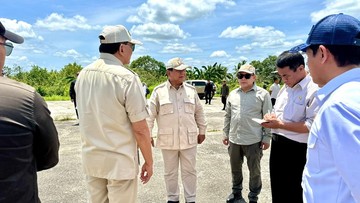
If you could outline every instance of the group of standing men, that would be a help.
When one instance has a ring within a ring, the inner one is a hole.
[[[224,136],[223,143],[228,146],[232,176],[232,192],[227,199],[227,203],[241,203],[246,202],[241,193],[243,180],[242,169],[243,157],[246,157],[250,175],[248,196],[250,203],[257,202],[257,196],[261,190],[260,160],[262,156],[262,150],[269,148],[270,138],[268,129],[271,129],[270,175],[272,199],[272,203],[281,203],[285,202],[298,203],[342,202],[353,203],[360,202],[360,185],[356,177],[360,177],[360,158],[358,154],[360,147],[360,45],[360,21],[351,16],[340,13],[327,16],[314,25],[305,44],[299,45],[288,51],[282,52],[276,62],[277,72],[285,84],[278,93],[271,112],[270,97],[268,93],[255,84],[255,68],[246,64],[240,68],[237,74],[239,80],[240,88],[233,90],[228,97],[224,125]],[[304,56],[299,51],[306,52],[309,72],[305,69]],[[251,122],[252,118],[258,119],[263,118],[261,126]]]
[[[242,65],[237,74],[239,87],[229,93],[226,99],[223,144],[228,145],[232,178],[232,192],[226,202],[246,202],[242,195],[243,184],[242,164],[245,156],[250,173],[248,200],[252,203],[257,202],[262,186],[260,164],[262,151],[269,148],[271,139],[270,174],[273,203],[289,202],[296,203],[342,202],[351,203],[360,202],[359,169],[360,129],[360,21],[348,15],[338,14],[328,16],[319,21],[311,30],[307,42],[281,54],[276,63],[278,73],[285,84],[278,94],[273,110],[270,95],[266,90],[256,85],[256,68],[250,65]],[[149,113],[139,77],[123,65],[129,64],[132,53],[139,41],[133,39],[124,26],[108,26],[100,33],[100,58],[81,71],[75,85],[82,142],[82,157],[87,185],[89,202],[136,202],[138,172],[143,183],[147,183],[153,174],[152,143],[161,149],[164,162],[165,179],[168,203],[179,203],[178,169],[180,164],[186,202],[196,202],[196,146],[204,141],[207,124],[204,115],[203,109],[194,87],[185,83],[187,66],[178,58],[169,59],[166,69],[168,80],[154,89],[149,101]],[[1,159],[0,176],[0,202],[39,202],[36,180],[36,172],[57,165],[59,144],[57,132],[45,102],[32,87],[1,77],[2,100],[0,100],[0,140]],[[4,65],[5,55],[10,55],[13,45],[5,40],[22,44],[23,38],[6,30],[0,22],[0,68]],[[155,120],[158,126],[156,144],[150,136]],[[306,52],[310,76],[306,70],[304,59],[299,50]],[[144,163],[139,170],[138,148],[143,155]],[[265,119],[260,125],[252,119]]]

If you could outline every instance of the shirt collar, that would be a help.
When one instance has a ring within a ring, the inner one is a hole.
[[[320,103],[322,104],[324,99],[339,87],[344,84],[348,82],[355,81],[359,81],[360,79],[360,67],[358,67],[347,71],[337,76],[331,80],[321,88],[319,89],[317,93],[317,97],[319,101],[319,105]]]

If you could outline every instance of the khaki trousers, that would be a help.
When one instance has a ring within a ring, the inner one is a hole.
[[[88,195],[88,202],[91,203],[136,203],[137,197],[137,178],[129,180],[111,180],[100,178],[88,176],[86,178],[87,183]]]
[[[167,194],[168,201],[179,201],[179,191],[178,176],[179,164],[180,162],[181,176],[182,182],[184,189],[184,195],[186,202],[196,202],[196,185],[197,181],[196,168],[196,162],[197,146],[191,148],[183,150],[166,150],[162,149],[162,154],[164,162],[164,177],[166,186]]]

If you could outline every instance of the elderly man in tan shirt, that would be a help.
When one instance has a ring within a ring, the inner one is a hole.
[[[180,58],[174,58],[169,60],[166,72],[169,80],[161,84],[154,89],[149,101],[150,117],[147,119],[150,130],[153,128],[155,119],[156,119],[158,128],[156,143],[156,147],[160,148],[162,152],[164,164],[165,182],[166,186],[168,203],[175,203],[179,202],[179,193],[178,176],[179,162],[181,165],[181,176],[184,189],[186,203],[195,202],[196,196],[196,183],[197,179],[196,170],[196,164],[197,144],[201,144],[205,139],[205,134],[207,125],[200,100],[194,87],[184,82],[186,75],[186,69],[190,67],[185,65]]]

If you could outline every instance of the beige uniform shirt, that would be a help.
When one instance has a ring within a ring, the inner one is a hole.
[[[136,178],[138,171],[138,165],[137,144],[132,129],[131,123],[145,119],[149,116],[146,107],[146,101],[143,92],[141,83],[137,74],[124,67],[121,62],[111,54],[101,53],[100,58],[82,70],[79,75],[75,87],[78,107],[80,126],[79,124],[82,141],[82,155],[83,167],[86,175],[102,178],[119,180]]]
[[[207,125],[205,118],[203,109],[200,100],[194,87],[186,83],[183,84],[178,90],[171,86],[168,80],[167,82],[161,84],[154,89],[149,101],[150,117],[147,119],[149,127],[152,131],[154,124],[154,120],[156,119],[158,128],[156,142],[156,147],[163,149],[174,149],[179,150],[191,148],[197,145],[197,138],[198,134],[205,134]]]

